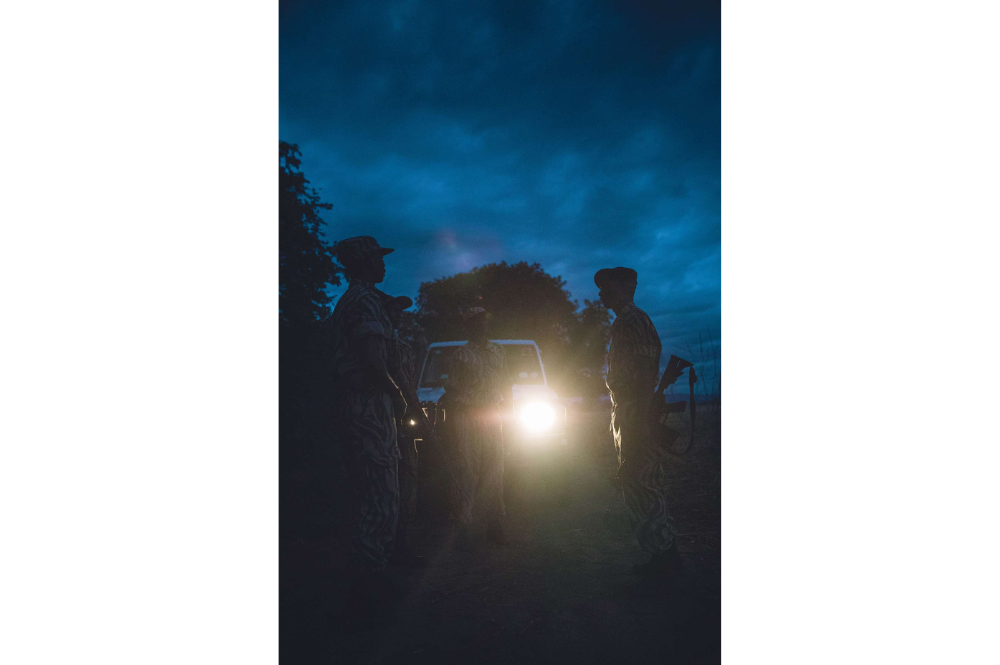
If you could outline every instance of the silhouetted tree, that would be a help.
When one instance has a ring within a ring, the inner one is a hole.
[[[605,383],[607,350],[610,339],[610,313],[600,301],[584,300],[584,307],[578,315],[578,322],[572,334],[572,363],[575,374],[574,380],[578,387],[580,394],[590,397],[599,395],[607,392]]]
[[[282,141],[279,145],[279,310],[281,323],[286,325],[309,324],[328,315],[331,296],[326,292],[329,285],[339,285],[342,268],[335,262],[331,246],[325,244],[318,234],[324,223],[318,211],[332,208],[331,204],[322,202],[301,171],[298,147]]]
[[[299,150],[295,145],[279,142],[279,441],[282,497],[281,502],[282,530],[295,532],[324,514],[317,506],[333,499],[316,499],[330,482],[309,470],[315,468],[330,469],[331,465],[315,464],[317,456],[334,448],[329,440],[331,434],[329,394],[333,385],[324,358],[328,343],[326,329],[332,299],[327,290],[329,286],[341,284],[342,268],[335,262],[332,247],[321,240],[320,231],[324,223],[319,212],[331,208],[330,204],[323,203],[300,169]]]
[[[602,338],[601,327],[607,328],[608,314],[599,303],[587,303],[583,313],[577,314],[577,302],[572,300],[562,278],[550,275],[538,264],[500,262],[479,267],[467,272],[421,284],[418,295],[416,320],[430,341],[464,340],[461,312],[470,306],[484,306],[492,315],[490,334],[493,339],[532,339],[540,346],[546,366],[546,372],[558,389],[567,387],[567,380],[577,381],[584,367],[594,367],[599,375],[603,364],[603,349],[598,349],[602,342],[606,348],[606,335]]]

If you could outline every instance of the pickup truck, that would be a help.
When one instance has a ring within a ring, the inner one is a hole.
[[[549,387],[541,355],[536,343],[531,340],[491,340],[505,349],[508,366],[512,374],[514,406],[516,421],[513,433],[505,427],[505,440],[508,444],[515,443],[534,445],[556,441],[566,446],[566,408],[560,401],[555,391]],[[466,341],[435,342],[429,345],[423,362],[417,389],[417,396],[428,415],[434,410],[444,391],[448,361],[458,347],[465,345]],[[447,413],[437,413],[437,420],[447,419]]]

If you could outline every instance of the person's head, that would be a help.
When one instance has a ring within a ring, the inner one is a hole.
[[[486,339],[488,335],[488,330],[489,316],[485,309],[481,307],[471,307],[463,313],[463,317],[464,329],[468,340],[477,340]]]
[[[594,281],[600,290],[599,297],[602,302],[608,309],[619,310],[632,301],[635,293],[637,282],[637,274],[635,270],[623,267],[601,269],[594,275]]]
[[[412,306],[413,302],[409,297],[402,296],[396,297],[388,297],[383,303],[384,307],[393,327],[398,329],[400,324],[403,311]]]
[[[344,267],[348,277],[372,283],[379,283],[383,281],[386,273],[384,255],[393,252],[393,249],[380,247],[375,238],[368,236],[360,236],[343,240],[338,243],[336,249],[338,258]]]

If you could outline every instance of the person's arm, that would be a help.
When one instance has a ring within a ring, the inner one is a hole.
[[[513,396],[513,379],[510,366],[507,361],[505,351],[504,355],[503,372],[504,382],[502,388],[503,401],[505,402],[507,411],[512,419],[515,415]]]
[[[641,410],[641,415],[645,417],[646,412],[655,394],[654,390],[657,383],[658,365],[654,359],[645,355],[639,355],[636,362],[637,367],[636,372],[636,401]]]
[[[624,321],[617,332],[616,347],[616,369],[613,380],[609,373],[609,385],[616,395],[616,402],[621,394],[621,401],[646,406],[651,398],[657,384],[658,374],[659,341],[655,337],[655,331],[645,315],[633,315]]]
[[[465,347],[458,347],[444,365],[445,372],[448,376],[444,380],[443,384],[446,394],[450,396],[451,401],[458,401],[466,391],[467,385],[465,369],[465,356],[467,352]]]
[[[634,434],[621,437],[619,479],[629,477],[636,471],[636,461],[643,456],[635,453],[652,444],[652,439],[643,434],[655,393],[660,352],[660,344],[651,321],[643,315],[637,314],[624,319],[618,326],[614,343],[616,366],[614,381],[609,383],[614,391],[615,405],[615,426],[620,421],[622,425],[633,429]]]
[[[404,379],[400,384],[400,389],[406,399],[408,406],[407,412],[410,417],[416,420],[427,437],[430,438],[434,436],[433,426],[422,408],[414,386]]]
[[[395,406],[399,408],[400,414],[406,409],[406,401],[398,385],[391,375],[385,362],[382,351],[385,340],[376,335],[367,335],[361,338],[361,353],[364,369],[366,374],[377,388],[389,394]]]
[[[616,370],[614,380],[609,382],[614,393],[616,401],[634,403],[647,392],[645,388],[648,384],[648,377],[655,376],[655,371],[652,367],[653,363],[652,359],[639,355],[630,345],[622,344],[616,359]]]
[[[391,375],[386,362],[386,347],[390,342],[392,330],[379,298],[374,293],[364,293],[356,300],[345,315],[345,329],[349,336],[350,343],[354,344],[360,357],[362,368],[366,382],[371,386],[390,395],[395,407],[405,407],[405,400],[401,394],[397,383]]]

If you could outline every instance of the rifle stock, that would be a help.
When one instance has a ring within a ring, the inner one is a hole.
[[[693,363],[672,354],[657,386],[656,391],[661,392],[676,381],[681,375],[684,369],[693,366]]]
[[[648,414],[650,431],[660,447],[675,455],[683,455],[694,442],[695,431],[696,403],[694,397],[694,385],[697,380],[693,363],[673,355],[671,355],[653,398]],[[689,369],[689,400],[669,403],[665,401],[664,389],[674,383],[682,374],[684,369]],[[667,424],[670,414],[683,413],[688,410],[689,432],[686,436]]]

